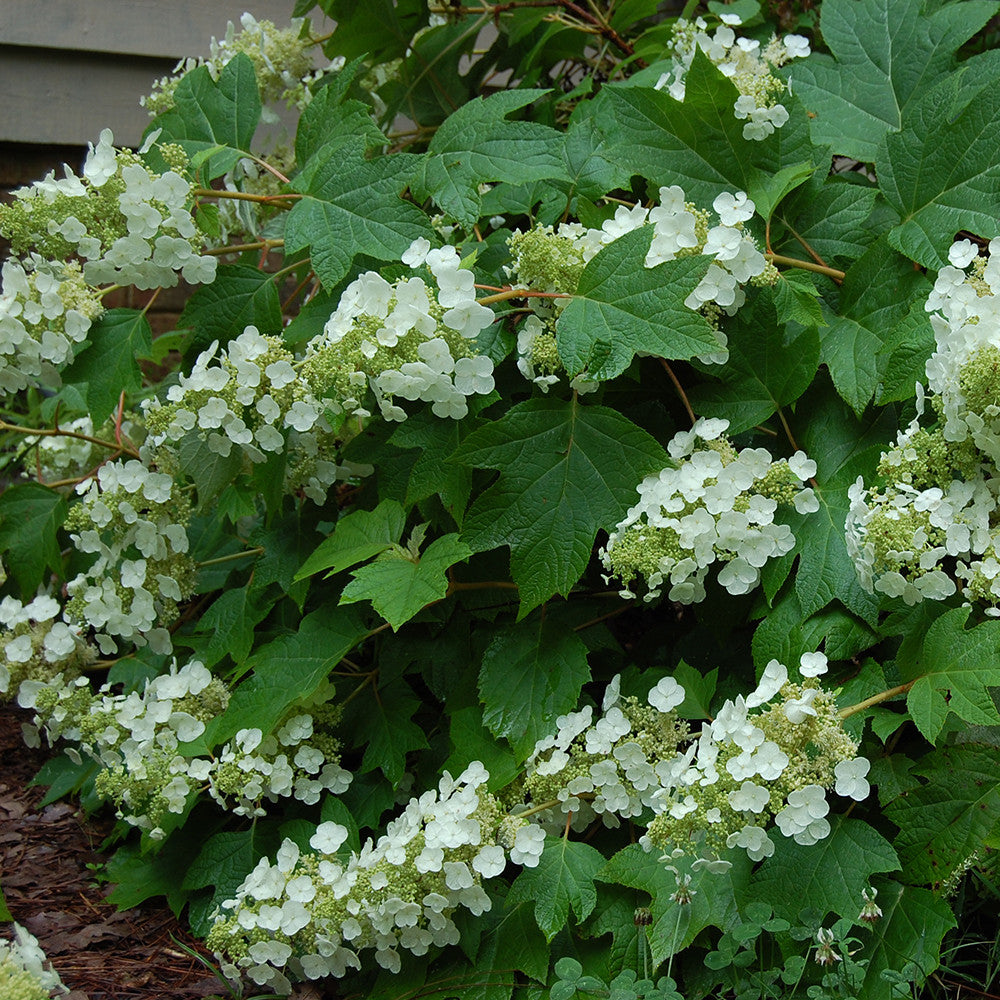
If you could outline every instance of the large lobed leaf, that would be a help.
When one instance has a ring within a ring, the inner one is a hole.
[[[447,118],[436,132],[413,180],[414,193],[420,198],[432,197],[441,208],[455,219],[468,225],[475,223],[481,214],[481,198],[478,188],[481,183],[502,181],[517,183],[551,179],[569,179],[562,157],[563,135],[556,130],[537,123],[507,120],[507,116],[544,95],[547,91],[527,89],[497,93],[487,98],[480,97],[466,103]]]
[[[575,398],[569,401],[545,398],[528,400],[513,407],[505,416],[470,435],[452,458],[471,466],[500,469],[500,480],[475,500],[464,522],[463,539],[477,552],[508,544],[511,550],[511,573],[520,590],[520,617],[556,593],[567,595],[587,567],[598,528],[612,529],[636,498],[636,487],[643,478],[667,465],[667,457],[658,442],[619,413],[601,406],[584,406]]]
[[[971,856],[985,847],[996,847],[1000,841],[1000,780],[994,747],[967,745],[939,749],[921,761],[913,773],[926,778],[927,782],[907,790],[886,806],[886,815],[901,828],[895,842],[903,868],[903,879],[909,883],[941,885],[962,869]]]
[[[914,722],[925,738],[934,743],[938,739],[949,713],[954,713],[967,724],[992,726],[1000,724],[1000,715],[988,689],[1000,686],[1000,623],[987,621],[971,629],[965,627],[971,608],[951,609],[935,621],[927,632],[920,655],[914,664],[909,665],[904,680],[917,675],[907,697],[907,707]]]
[[[343,279],[356,255],[363,254],[385,261],[399,260],[414,240],[421,237],[435,238],[424,211],[399,197],[412,179],[418,164],[418,157],[403,153],[367,160],[364,156],[364,140],[345,136],[338,141],[326,143],[305,167],[292,186],[303,195],[289,212],[285,233],[285,247],[288,252],[308,250],[313,268],[325,286],[332,287]]]
[[[831,146],[832,152],[868,163],[877,159],[879,141],[888,133],[900,129],[913,102],[956,67],[956,52],[997,10],[997,3],[975,1],[958,4],[935,5],[939,8],[927,14],[925,0],[824,0],[821,13],[823,39],[833,55],[814,54],[804,62],[797,62],[791,71],[795,91],[811,114],[810,126],[815,144]]]
[[[705,317],[685,306],[683,302],[703,278],[712,260],[704,256],[689,257],[647,268],[638,265],[648,251],[652,237],[652,227],[644,227],[625,234],[600,251],[584,268],[576,293],[559,315],[556,331],[559,354],[568,371],[574,374],[585,371],[592,380],[610,379],[624,371],[638,351],[670,359],[686,359],[718,350],[718,339]]]
[[[590,677],[585,644],[575,633],[550,615],[503,628],[495,633],[483,655],[479,679],[479,692],[484,704],[483,721],[496,736],[508,737],[523,761],[538,740],[554,732],[556,718],[569,711],[577,704],[582,686]]]

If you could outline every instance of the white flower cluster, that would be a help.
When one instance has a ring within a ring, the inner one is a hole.
[[[203,241],[189,208],[191,184],[174,169],[158,175],[147,168],[138,155],[114,149],[112,131],[105,129],[85,160],[82,178],[72,173],[67,166],[65,178],[57,180],[52,172],[43,180],[14,192],[15,202],[0,212],[0,231],[9,237],[16,254],[36,250],[50,259],[61,260],[77,254],[83,261],[83,276],[88,284],[130,284],[142,289],[175,286],[180,273],[189,283],[211,283],[216,274],[216,258],[197,252]],[[165,152],[181,154],[179,149],[169,148]]]
[[[6,1000],[48,1000],[53,992],[68,993],[59,976],[46,957],[37,939],[23,927],[14,922],[14,940],[0,940],[0,995]]]
[[[697,850],[707,864],[717,864],[713,857],[724,848],[743,847],[754,862],[771,855],[775,848],[766,828],[772,816],[781,834],[803,845],[814,844],[829,834],[827,790],[832,787],[838,795],[861,801],[871,790],[866,778],[871,763],[857,755],[857,744],[843,731],[834,696],[820,687],[817,678],[827,671],[827,659],[823,653],[806,653],[800,658],[801,683],[790,682],[787,668],[775,659],[768,663],[753,694],[726,701],[712,722],[703,727],[700,736],[676,760],[672,778],[661,794],[657,814],[642,842],[646,848]]]
[[[779,504],[793,506],[800,514],[816,511],[820,505],[812,489],[804,486],[804,481],[814,475],[817,467],[801,452],[777,461],[764,449],[744,448],[738,452],[724,435],[728,420],[701,418],[690,431],[677,433],[667,447],[676,465],[646,478],[637,488],[641,499],[615,528],[600,555],[609,574],[626,582],[622,597],[635,597],[628,587],[636,577],[645,580],[647,602],[657,598],[668,583],[667,599],[689,605],[705,598],[704,580],[712,564],[723,563],[717,579],[731,594],[745,594],[756,586],[766,560],[786,554],[794,547],[794,536],[786,525],[773,523]]]
[[[736,86],[740,94],[734,105],[734,115],[739,120],[746,120],[742,136],[748,140],[761,141],[788,121],[788,111],[777,100],[789,88],[771,71],[793,59],[807,57],[810,53],[809,41],[803,36],[792,34],[773,39],[763,48],[758,40],[737,36],[731,26],[742,23],[737,15],[722,14],[722,24],[710,35],[707,24],[700,16],[693,23],[680,18],[675,26],[671,54],[674,66],[657,80],[656,89],[666,89],[679,102],[685,98],[685,78],[698,49]]]
[[[35,710],[33,724],[53,746],[58,738],[71,741],[103,766],[95,783],[98,792],[116,803],[120,817],[158,839],[164,835],[162,825],[168,813],[182,814],[190,796],[205,780],[212,761],[186,758],[179,751],[179,744],[199,738],[209,720],[224,710],[229,698],[228,689],[197,660],[148,681],[143,693],[113,694],[108,684],[95,693],[83,676],[69,683],[59,676],[48,683],[30,680],[22,682],[18,700],[21,707]],[[66,753],[79,764],[80,752],[73,746]]]
[[[258,20],[246,11],[240,18],[240,31],[229,21],[224,39],[211,38],[210,57],[206,59],[186,58],[178,63],[172,76],[165,76],[155,83],[151,94],[139,101],[153,116],[174,108],[174,95],[177,85],[187,72],[204,65],[213,79],[218,80],[223,68],[239,53],[247,54],[253,64],[262,100],[267,103],[283,101],[303,107],[311,96],[307,85],[314,78],[312,53],[315,49],[300,17],[292,19],[288,28],[279,29],[269,20]],[[277,119],[273,112],[265,118],[272,121]]]
[[[292,989],[286,972],[296,978],[319,979],[362,967],[359,952],[373,948],[379,966],[398,973],[401,949],[423,956],[431,948],[458,943],[459,931],[451,916],[460,906],[479,916],[492,905],[480,882],[503,872],[507,857],[494,838],[502,815],[498,803],[484,788],[489,776],[480,762],[473,762],[456,780],[446,771],[437,789],[410,800],[402,814],[388,825],[385,834],[345,860],[336,854],[349,832],[334,822],[321,823],[309,843],[314,851],[301,854],[295,843],[286,839],[273,864],[264,858],[240,886],[235,898],[224,903],[206,942],[224,962],[222,971],[235,980],[245,973],[255,984],[285,993]]]
[[[690,736],[686,724],[678,720],[675,710],[684,699],[684,689],[671,677],[664,678],[649,693],[646,703],[620,695],[620,676],[608,684],[602,703],[602,713],[595,723],[592,706],[558,717],[556,735],[539,740],[527,762],[526,790],[534,806],[550,801],[560,803],[538,814],[538,821],[554,829],[561,826],[558,813],[572,813],[572,825],[577,829],[586,828],[598,814],[607,826],[618,826],[620,818],[636,818],[656,806],[663,787],[670,781],[678,748]]]
[[[52,263],[32,253],[23,264],[9,258],[3,265],[0,298],[0,393],[8,394],[22,391],[39,380],[49,367],[63,365],[73,358],[73,346],[85,339],[92,323],[104,310],[99,292],[87,286],[77,263]]]
[[[685,690],[674,678],[666,677],[648,692],[647,703],[620,696],[618,677],[608,686],[596,724],[590,707],[559,718],[557,735],[539,741],[530,759],[526,788],[535,809],[544,802],[559,803],[537,814],[541,823],[552,823],[558,809],[581,816],[585,827],[597,812],[611,826],[619,819],[655,815],[640,843],[647,849],[699,857],[694,866],[721,870],[729,865],[717,856],[727,848],[742,847],[754,862],[772,854],[775,846],[767,831],[772,818],[781,834],[807,846],[829,834],[827,790],[859,801],[867,797],[869,761],[857,755],[857,744],[843,731],[834,696],[820,687],[817,678],[828,670],[824,653],[804,653],[799,662],[800,682],[790,682],[787,668],[776,660],[769,662],[753,694],[725,702],[714,719],[693,736],[674,710],[684,701]]]
[[[97,554],[96,562],[66,585],[71,599],[66,609],[67,620],[85,622],[97,630],[94,638],[105,655],[117,651],[115,637],[141,645],[148,642],[154,652],[168,653],[172,645],[165,625],[177,615],[177,603],[193,592],[196,566],[187,554],[188,540],[185,526],[190,516],[190,501],[171,475],[150,470],[138,460],[103,464],[94,478],[77,486],[83,500],[72,507],[65,523],[74,545],[80,552]]]
[[[494,387],[492,359],[477,352],[474,338],[494,321],[493,311],[476,302],[473,271],[463,267],[454,246],[432,249],[426,239],[418,239],[403,256],[403,263],[416,270],[425,267],[434,280],[430,286],[419,275],[390,284],[376,272],[366,272],[348,286],[322,334],[310,341],[301,371],[317,397],[330,396],[329,407],[363,417],[370,415],[364,404],[369,390],[385,420],[403,421],[408,413],[395,399],[428,402],[435,416],[459,419],[468,413],[467,397],[491,393]]]
[[[261,804],[263,798],[275,803],[280,797],[292,797],[310,806],[318,802],[323,791],[339,796],[349,787],[353,775],[340,766],[339,744],[325,732],[317,732],[316,722],[322,711],[318,709],[311,714],[298,713],[280,725],[274,734],[266,736],[257,728],[240,730],[233,741],[223,746],[208,776],[209,793],[221,806],[236,815],[258,817],[267,815]]]
[[[168,814],[183,814],[193,794],[205,789],[220,806],[233,814],[255,818],[267,815],[261,801],[290,797],[313,806],[324,792],[339,794],[348,788],[352,775],[340,766],[339,744],[330,731],[339,717],[339,708],[327,702],[335,693],[332,684],[323,689],[326,702],[292,709],[271,736],[258,729],[242,730],[213,757],[185,756],[180,745],[200,738],[209,721],[224,711],[230,699],[229,689],[197,660],[149,680],[142,692],[114,694],[109,684],[94,693],[84,677],[70,678],[61,673],[50,679],[24,679],[20,685],[18,704],[35,712],[32,725],[26,728],[26,740],[37,747],[42,732],[51,746],[59,739],[71,741],[103,767],[96,780],[97,791],[117,805],[119,817],[159,839],[164,836],[163,824]],[[65,752],[79,763],[80,755],[75,746]]]
[[[576,290],[584,265],[606,246],[637,228],[652,227],[652,241],[643,265],[648,268],[685,256],[706,255],[713,259],[703,279],[684,301],[688,308],[702,312],[714,326],[719,348],[699,358],[705,363],[723,363],[728,360],[727,339],[719,324],[722,315],[733,315],[745,301],[744,285],[751,280],[770,281],[776,274],[744,226],[755,214],[755,205],[744,192],[723,192],[712,203],[718,222],[713,226],[711,214],[687,202],[681,186],[660,187],[658,204],[648,209],[640,205],[617,208],[615,215],[599,228],[588,229],[577,223],[563,223],[556,229],[540,226],[526,233],[516,232],[509,241],[513,259],[507,273],[521,286],[571,296]],[[563,367],[556,348],[555,321],[567,299],[536,299],[531,300],[533,310],[519,332],[517,345],[519,371],[546,391],[558,379]],[[597,387],[582,374],[575,377],[572,386],[582,392]]]
[[[217,341],[199,355],[192,369],[167,390],[166,398],[144,400],[144,416],[149,432],[147,453],[150,457],[192,435],[202,438],[210,452],[229,457],[234,446],[243,453],[248,467],[266,461],[268,456],[287,450],[285,492],[301,491],[315,503],[323,503],[332,483],[371,471],[366,467],[333,461],[337,444],[325,410],[339,407],[317,398],[301,371],[303,366],[278,337],[261,335],[255,326],[249,326],[220,351]]]
[[[1000,240],[991,241],[989,258],[979,257],[972,242],[963,239],[950,249],[951,264],[941,269],[927,303],[937,347],[925,366],[932,423],[921,428],[925,407],[924,387],[917,385],[918,415],[880,460],[878,484],[867,487],[861,477],[849,491],[851,506],[846,524],[847,546],[866,588],[914,604],[926,599],[943,600],[960,591],[967,600],[985,603],[988,615],[1000,614],[1000,322]]]
[[[26,605],[12,596],[5,596],[0,603],[0,694],[13,699],[24,680],[49,681],[60,674],[67,678],[74,678],[97,657],[96,650],[81,638],[79,628],[72,627],[59,619],[62,610],[58,602],[50,596],[41,594]]]

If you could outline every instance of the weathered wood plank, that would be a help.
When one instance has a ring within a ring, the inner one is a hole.
[[[0,45],[115,53],[176,59],[190,55],[208,55],[210,37],[224,35],[228,20],[238,23],[240,15],[248,8],[256,17],[269,19],[279,26],[287,24],[293,5],[290,0],[126,0],[12,0],[1,0],[0,5]]]
[[[150,119],[139,103],[140,96],[149,92],[153,81],[173,69],[174,61],[137,58],[126,59],[79,53],[0,47],[0,91],[4,96],[4,108],[0,118],[0,141],[67,144],[84,144],[96,140],[102,127],[112,127],[118,145],[137,145]]]

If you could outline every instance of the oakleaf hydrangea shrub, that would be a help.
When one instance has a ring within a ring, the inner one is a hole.
[[[861,476],[849,491],[851,507],[847,525],[847,541],[860,578],[868,588],[913,605],[925,600],[943,600],[957,594],[984,607],[986,614],[1000,616],[1000,576],[997,493],[1000,452],[1000,383],[998,377],[1000,315],[994,288],[1000,288],[1000,270],[991,253],[1000,250],[1000,241],[990,241],[990,257],[979,256],[970,240],[955,242],[926,302],[934,332],[935,351],[926,361],[926,387],[918,385],[918,415],[897,437],[895,446],[881,455],[877,484],[867,489]]]
[[[111,872],[125,900],[149,897],[149,868],[169,858],[172,905],[204,940],[233,986],[292,993],[303,980],[337,995],[431,994],[523,1000],[610,992],[629,996],[912,996],[949,952],[948,931],[972,932],[995,867],[983,833],[996,827],[998,688],[1000,373],[996,74],[985,57],[987,5],[826,0],[818,11],[741,2],[671,18],[655,4],[301,3],[289,29],[248,14],[149,95],[150,124],[136,150],[120,148],[106,129],[78,164],[18,190],[0,210],[0,234],[10,246],[1,295],[0,694],[19,708],[26,741],[59,754],[44,774],[117,816]],[[0,953],[8,993],[41,996],[58,985],[24,942]],[[184,281],[189,298],[176,329],[153,339],[155,295]],[[257,128],[282,104],[287,133]],[[131,287],[146,308],[110,307]],[[931,66],[934,72],[886,75],[883,66]]]

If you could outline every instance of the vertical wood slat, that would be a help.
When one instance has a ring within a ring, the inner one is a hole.
[[[111,53],[176,59],[190,55],[208,55],[210,38],[224,36],[228,20],[238,24],[241,14],[248,9],[259,19],[268,19],[280,26],[287,24],[293,5],[291,0],[133,0],[1,0],[0,5],[0,45]]]

